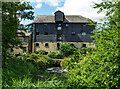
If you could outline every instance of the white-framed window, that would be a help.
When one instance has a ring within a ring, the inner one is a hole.
[[[61,27],[57,27],[57,30],[61,30],[62,28]]]
[[[82,35],[86,35],[86,32],[82,32]]]

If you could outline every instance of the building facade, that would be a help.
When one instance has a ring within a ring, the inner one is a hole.
[[[93,46],[95,45],[92,45],[93,39],[91,39],[92,34],[91,31],[96,28],[95,27],[94,25],[87,25],[88,23],[88,19],[82,16],[76,15],[64,15],[64,13],[60,11],[56,11],[54,14],[56,15],[40,15],[36,17],[33,23],[30,24],[33,26],[32,37],[32,52],[38,52],[40,50],[44,50],[48,52],[57,52],[59,48],[60,44],[62,44],[66,42],[70,43],[72,45],[76,46],[77,48]]]
[[[31,53],[32,45],[32,34],[27,31],[19,30],[17,32],[18,39],[21,41],[21,45],[17,45],[19,46],[17,48],[13,48],[13,53],[14,55],[23,53],[27,54],[25,53]]]

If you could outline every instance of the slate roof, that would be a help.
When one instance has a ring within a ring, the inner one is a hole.
[[[79,15],[65,15],[64,23],[87,23],[87,21],[88,23],[87,18],[84,17]],[[33,23],[55,23],[55,16],[53,15],[38,15],[35,19]]]

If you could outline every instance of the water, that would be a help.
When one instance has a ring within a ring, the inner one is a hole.
[[[67,70],[62,68],[63,67],[50,67],[52,68],[47,68],[46,70],[51,73],[63,73],[67,72]]]

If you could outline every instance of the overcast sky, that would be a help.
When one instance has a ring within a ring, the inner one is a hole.
[[[98,20],[104,17],[104,13],[97,14],[98,9],[94,9],[91,7],[95,4],[92,2],[99,3],[103,0],[30,0],[30,1],[30,5],[32,5],[34,9],[33,12],[34,10],[34,16],[36,17],[38,15],[53,15],[55,11],[59,10],[63,11],[65,15],[81,15],[87,18],[89,18],[93,20],[94,21],[100,21]],[[26,20],[25,21],[23,20],[22,19],[21,23],[25,24],[25,25],[33,22],[34,21]],[[26,0],[28,1],[29,1],[29,0]]]

